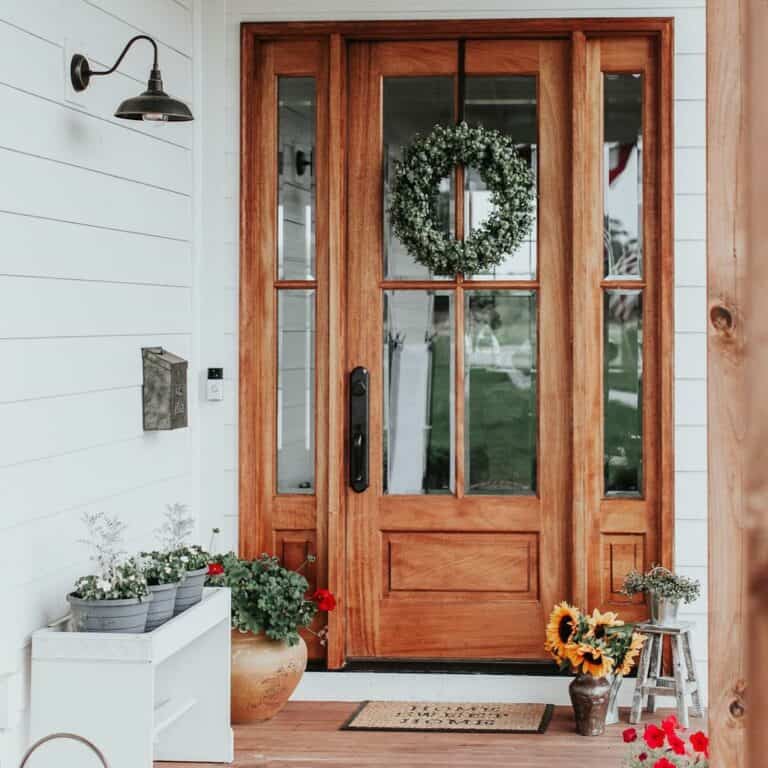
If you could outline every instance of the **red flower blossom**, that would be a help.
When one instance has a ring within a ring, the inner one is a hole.
[[[214,562],[208,564],[208,576],[214,576],[219,575],[224,573],[224,568],[222,564]]]
[[[663,720],[660,726],[668,738],[675,734],[675,731],[682,729],[674,713]]]
[[[333,594],[328,589],[317,589],[312,597],[312,600],[317,603],[318,610],[323,611],[331,611],[335,609],[336,605],[336,600]]]
[[[638,760],[642,762],[644,762],[647,758],[648,757],[647,753],[644,752],[639,755],[638,756]]]
[[[646,726],[643,737],[645,742],[650,749],[656,749],[660,748],[664,745],[666,736],[664,731],[655,725],[651,724],[651,725]],[[661,768],[665,768],[665,766],[661,766]],[[658,768],[656,765],[654,768]]]
[[[670,748],[678,755],[686,755],[686,746],[684,741],[681,740],[674,732],[668,735],[668,740]]]
[[[626,728],[622,733],[624,743],[631,743],[637,740],[637,732],[635,728]]]
[[[653,768],[675,768],[675,765],[665,757],[660,758],[662,759],[657,760],[654,764]]]
[[[696,752],[703,753],[705,757],[709,757],[708,747],[709,741],[707,736],[703,731],[699,731],[690,735],[690,741],[693,748]]]

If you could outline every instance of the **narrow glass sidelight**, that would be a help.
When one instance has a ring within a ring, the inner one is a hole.
[[[604,469],[606,495],[642,496],[643,490],[643,319],[642,292],[638,290],[605,290],[604,297]]]
[[[604,117],[603,171],[604,207],[604,276],[609,279],[641,278],[643,273],[643,128],[642,120],[643,104],[643,77],[639,74],[618,74],[606,73],[603,77]]]
[[[383,357],[384,385],[384,459],[383,473],[385,494],[404,494],[451,493],[454,488],[454,297],[451,291],[404,290],[384,292],[384,334]]]
[[[465,295],[465,355],[465,453],[466,493],[471,494],[516,495],[534,494],[537,489],[538,416],[537,411],[537,326],[536,295],[535,291],[467,291]]]
[[[536,180],[538,167],[537,156],[538,117],[537,112],[537,77],[527,76],[471,76],[466,78],[465,101],[465,120],[469,125],[493,129],[512,136],[520,154],[529,164]],[[537,273],[537,227],[536,214],[539,207],[534,205],[534,222],[529,236],[514,253],[506,254],[503,261],[490,272],[477,274],[475,279],[490,280],[535,280]],[[464,217],[467,236],[480,227],[489,214],[492,206],[491,195],[477,170],[469,167],[465,174]]]
[[[315,486],[315,290],[279,290],[277,304],[278,320],[277,423],[277,491],[282,494],[313,494]]]
[[[277,247],[278,279],[293,280],[310,280],[315,278],[316,182],[315,148],[316,144],[316,83],[313,77],[282,77],[278,77],[278,192]]]
[[[401,158],[403,148],[410,144],[418,134],[429,134],[436,124],[448,125],[454,123],[454,78],[445,76],[429,77],[384,77],[383,82],[383,168],[384,274],[386,279],[429,279],[433,277],[427,268],[417,263],[392,231],[388,212],[390,204],[390,180],[394,176],[394,162]],[[454,183],[452,177],[446,177],[441,182],[438,194],[438,212],[446,232],[454,233]]]

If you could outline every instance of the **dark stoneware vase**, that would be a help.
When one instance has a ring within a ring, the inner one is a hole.
[[[611,686],[610,681],[605,677],[596,678],[588,674],[578,674],[570,685],[569,690],[575,716],[577,732],[583,736],[598,736],[604,734],[606,717],[608,709]]]

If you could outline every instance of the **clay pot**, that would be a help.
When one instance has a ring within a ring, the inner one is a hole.
[[[605,677],[596,678],[588,674],[578,674],[570,685],[569,690],[575,716],[577,732],[583,736],[599,736],[604,733],[611,689],[611,682]]]
[[[307,646],[302,638],[297,645],[289,646],[287,642],[271,640],[262,634],[242,633],[233,629],[231,655],[231,719],[233,724],[252,723],[271,719],[283,708],[296,688],[306,668],[307,660]]]

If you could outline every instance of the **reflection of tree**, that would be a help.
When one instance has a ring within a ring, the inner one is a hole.
[[[639,276],[641,272],[641,244],[638,238],[631,236],[623,222],[613,217],[604,216],[604,274],[612,276]]]

